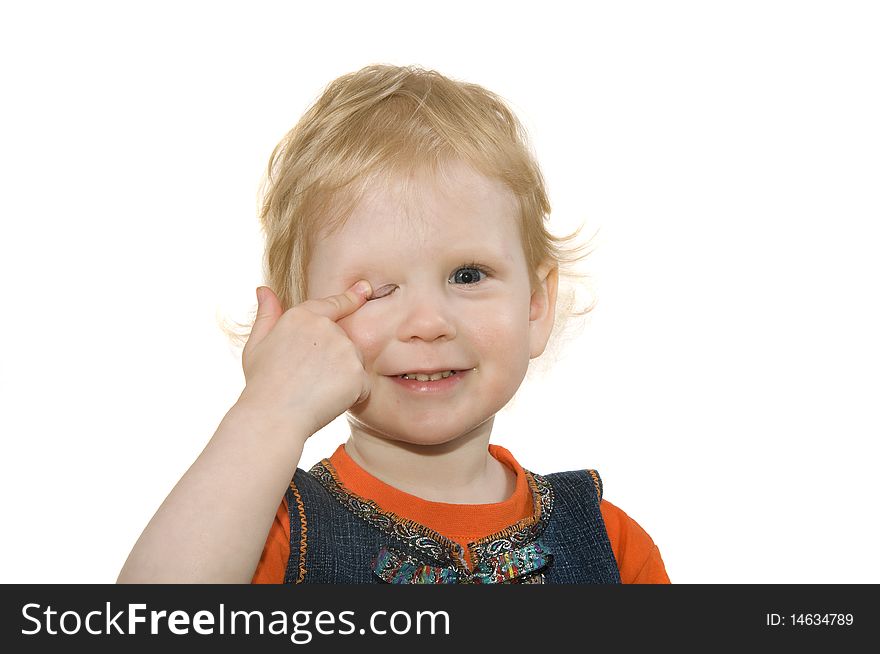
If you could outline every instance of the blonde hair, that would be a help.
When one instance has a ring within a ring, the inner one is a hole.
[[[425,169],[435,176],[442,175],[445,161],[463,160],[485,176],[503,182],[516,197],[519,208],[519,229],[533,289],[538,283],[537,270],[544,261],[557,265],[560,279],[586,279],[588,275],[575,271],[575,264],[591,252],[587,245],[571,245],[582,228],[567,236],[556,237],[544,227],[551,210],[540,169],[529,147],[525,129],[500,96],[478,85],[452,79],[419,66],[399,66],[375,64],[332,80],[318,99],[274,148],[261,189],[260,223],[265,237],[263,272],[265,283],[275,292],[284,311],[307,299],[307,271],[314,238],[342,227],[371,184],[398,178],[409,179],[416,171]],[[558,295],[554,333],[571,318],[584,316],[595,306],[595,300],[581,311],[574,310],[574,292],[562,301]],[[244,347],[253,324],[253,319],[247,324],[219,325],[236,347]]]

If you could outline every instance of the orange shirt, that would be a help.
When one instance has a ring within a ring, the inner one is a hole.
[[[354,462],[341,444],[329,459],[345,487],[354,494],[371,499],[382,509],[422,524],[461,544],[469,558],[467,544],[499,531],[520,520],[532,516],[533,502],[523,469],[507,449],[497,445],[489,445],[489,453],[517,474],[515,492],[505,501],[492,504],[451,504],[427,501],[394,488],[369,474]],[[600,506],[613,552],[618,564],[622,583],[670,583],[659,550],[647,533],[622,510],[603,499]],[[290,524],[286,494],[277,511],[252,583],[283,583],[290,552]]]

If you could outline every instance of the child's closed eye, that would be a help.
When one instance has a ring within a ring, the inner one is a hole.
[[[387,284],[375,290],[368,300],[372,300],[381,298],[387,296],[397,288],[397,285],[393,284]]]

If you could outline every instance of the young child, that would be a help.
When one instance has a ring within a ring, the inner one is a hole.
[[[266,238],[264,269],[268,286],[258,288],[258,310],[242,355],[246,386],[207,446],[161,506],[134,547],[120,575],[119,582],[392,583],[670,583],[657,547],[636,522],[602,497],[602,482],[595,469],[540,475],[524,470],[508,450],[489,443],[495,414],[512,399],[533,360],[544,352],[556,324],[558,276],[575,257],[543,224],[550,209],[539,168],[530,155],[520,123],[495,93],[416,67],[374,65],[335,80],[272,153],[261,218]],[[352,432],[346,443],[307,472],[298,466],[306,439],[345,412]]]

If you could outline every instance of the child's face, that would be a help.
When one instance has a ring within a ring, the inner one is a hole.
[[[529,359],[542,353],[552,328],[556,274],[548,276],[550,291],[532,296],[527,266],[517,226],[515,197],[503,184],[487,179],[461,163],[450,166],[450,185],[441,189],[422,178],[413,181],[418,198],[408,212],[395,195],[396,188],[372,189],[339,232],[317,241],[308,270],[308,299],[342,293],[360,278],[368,279],[376,297],[338,323],[361,352],[372,385],[369,398],[348,411],[352,428],[393,440],[425,445],[442,443],[477,432],[490,433],[493,415],[511,399],[527,372]],[[395,381],[402,373],[419,370],[466,370],[456,375],[451,386],[439,392],[421,392]],[[489,269],[488,275],[473,268]]]

